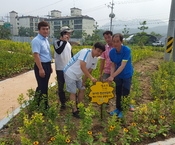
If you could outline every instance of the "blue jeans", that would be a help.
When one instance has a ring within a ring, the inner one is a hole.
[[[131,86],[132,77],[131,77],[127,79],[115,78],[114,81],[116,85],[116,108],[120,110],[121,111],[122,111],[122,107],[121,103],[122,97],[127,97],[129,95]]]

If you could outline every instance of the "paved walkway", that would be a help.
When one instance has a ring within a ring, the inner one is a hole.
[[[20,107],[17,100],[20,94],[23,94],[26,99],[28,99],[28,98],[26,94],[28,89],[35,89],[36,87],[36,82],[33,70],[18,76],[4,80],[5,81],[0,81],[0,129],[1,129],[3,125],[9,121],[9,118],[11,118],[16,114],[19,112],[19,107]],[[150,145],[175,145],[175,138],[172,138],[164,141],[160,141],[153,143],[147,144]],[[49,83],[51,86],[51,84],[56,82],[56,76],[55,71],[53,71]],[[55,69],[55,67],[53,63],[52,66],[53,70]]]
[[[1,120],[6,117],[10,114],[17,108],[19,107],[18,101],[17,100],[20,94],[23,94],[26,99],[28,99],[28,98],[26,94],[28,89],[33,89],[35,90],[37,84],[35,79],[34,72],[33,70],[32,70],[28,72],[18,76],[1,81],[0,82],[0,120]],[[54,83],[56,80],[56,75],[55,71],[54,71],[53,72],[50,79],[49,84]],[[55,67],[53,63],[52,65],[53,70],[56,70],[55,69]]]

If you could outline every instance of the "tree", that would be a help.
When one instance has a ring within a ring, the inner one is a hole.
[[[144,22],[140,22],[140,24],[141,26],[137,28],[143,32],[147,29],[149,28],[146,26],[146,21],[142,21]]]
[[[128,29],[126,24],[125,27],[123,31],[122,31],[124,39],[125,37],[126,39],[129,35],[129,27]]]
[[[92,35],[87,35],[87,33],[83,32],[83,37],[84,41],[83,44],[86,45],[92,45],[96,42],[99,41],[103,41],[103,34],[104,30],[98,29],[98,28],[97,21],[95,25],[94,24],[95,30],[94,29]]]
[[[149,28],[146,26],[146,21],[142,21],[144,22],[140,22],[140,24],[141,26],[137,28],[140,30],[141,30],[141,32],[136,34],[133,41],[136,43],[136,41],[138,45],[142,47],[148,43],[149,38],[146,32],[143,32],[147,29]]]
[[[35,34],[31,28],[20,27],[19,30],[19,36],[24,36],[28,37],[35,36]]]
[[[11,34],[10,27],[6,27],[5,23],[3,26],[0,26],[0,39],[10,39]]]
[[[155,36],[155,37],[160,39],[162,36],[163,35],[153,32],[149,33],[154,36]]]
[[[74,30],[73,35],[70,37],[75,38],[82,38],[82,30]]]

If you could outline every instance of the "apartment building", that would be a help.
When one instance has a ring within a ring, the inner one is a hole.
[[[4,21],[2,20],[0,20],[0,26],[4,25]]]
[[[20,27],[30,28],[34,31],[32,32],[37,32],[37,28],[38,22],[42,21],[43,20],[48,21],[50,24],[50,37],[55,37],[57,33],[59,33],[60,28],[63,26],[69,26],[72,30],[73,28],[75,33],[78,32],[82,34],[84,32],[90,35],[92,34],[94,29],[95,29],[94,25],[95,21],[92,17],[82,15],[82,10],[74,7],[70,9],[70,16],[61,16],[61,11],[57,10],[53,10],[51,11],[51,15],[48,15],[48,18],[44,18],[31,16],[21,16],[19,17],[17,12],[13,11],[10,12],[10,23],[12,27],[12,35],[18,35],[18,31]]]
[[[19,31],[20,26],[21,27],[30,28],[34,31],[32,32],[37,32],[38,30],[37,28],[38,22],[45,20],[45,18],[38,17],[34,16],[21,16],[19,17],[17,12],[13,11],[11,11],[10,14],[10,22],[12,31],[12,35],[13,35],[17,36]]]

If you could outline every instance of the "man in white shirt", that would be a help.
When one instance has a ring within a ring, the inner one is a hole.
[[[63,71],[64,68],[71,58],[73,53],[72,52],[72,48],[69,42],[70,36],[73,31],[67,26],[65,26],[61,28],[61,32],[60,35],[61,35],[60,39],[56,40],[54,43],[55,55],[54,53],[55,59],[55,67],[57,76],[58,88],[58,93],[59,99],[61,103],[61,110],[64,110],[65,108],[66,97],[65,96],[64,85],[65,83]]]
[[[70,100],[75,102],[74,103],[73,112],[72,112],[74,117],[79,118],[79,111],[77,110],[76,101],[76,95],[77,89],[79,90],[78,94],[77,103],[82,102],[84,95],[85,89],[84,85],[86,78],[89,78],[92,82],[96,82],[98,80],[91,75],[92,70],[96,68],[97,62],[98,61],[97,57],[101,55],[105,50],[105,45],[101,43],[98,42],[94,44],[93,49],[90,49],[86,48],[81,50],[76,54],[73,56],[69,62],[65,67],[63,71],[64,71],[64,76],[66,85],[66,89],[70,94]],[[84,78],[82,81],[82,77],[84,74]]]

